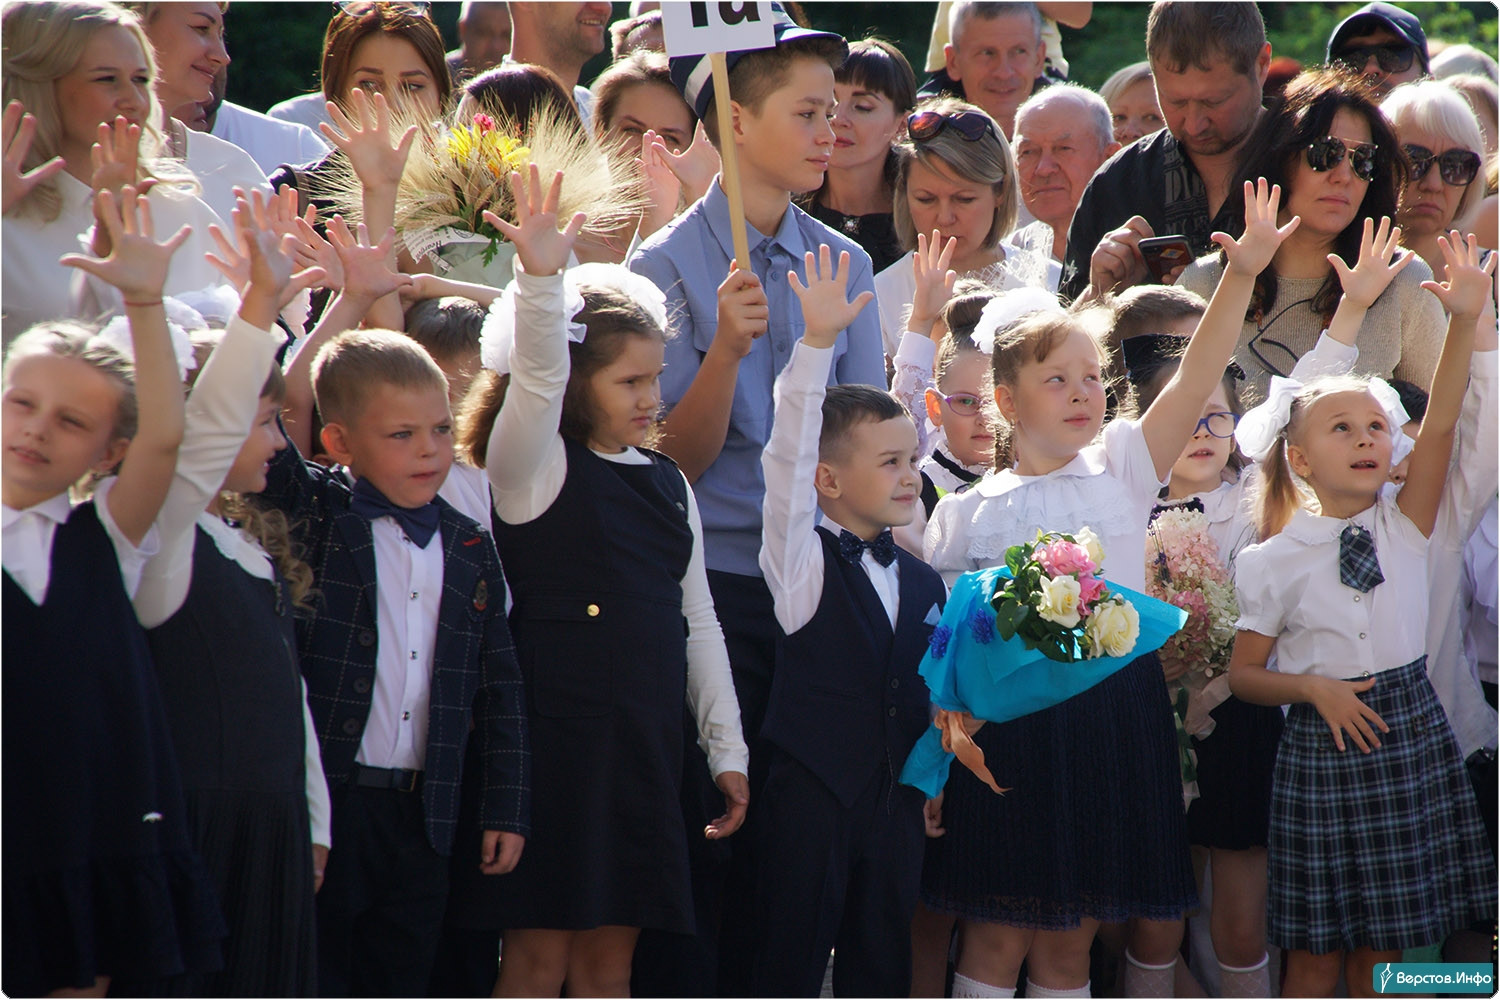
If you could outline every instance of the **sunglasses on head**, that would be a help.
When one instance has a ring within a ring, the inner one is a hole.
[[[945,129],[951,127],[965,140],[972,142],[981,140],[987,132],[993,134],[994,124],[991,118],[982,112],[966,111],[945,114],[937,111],[922,111],[910,115],[907,120],[907,128],[910,138],[915,141],[931,140]]]
[[[428,13],[431,4],[422,0],[364,0],[334,0],[333,6],[342,14],[352,17],[362,17],[378,9],[382,9],[389,14],[418,17],[425,17]]]
[[[1316,172],[1325,172],[1333,169],[1343,162],[1345,155],[1349,157],[1351,169],[1355,176],[1364,181],[1371,181],[1376,173],[1375,154],[1378,148],[1376,144],[1347,141],[1331,135],[1312,141],[1306,149],[1306,160],[1309,167]]]
[[[1374,56],[1381,71],[1388,74],[1403,72],[1410,68],[1415,58],[1415,50],[1412,46],[1401,43],[1386,43],[1382,44],[1347,48],[1334,57],[1334,62],[1357,73],[1363,72],[1370,57]]]
[[[1415,182],[1420,181],[1435,163],[1438,167],[1440,177],[1445,184],[1456,186],[1466,186],[1476,178],[1482,164],[1480,154],[1462,149],[1452,149],[1440,154],[1435,154],[1428,148],[1413,144],[1404,144],[1403,148],[1411,164],[1410,181]]]

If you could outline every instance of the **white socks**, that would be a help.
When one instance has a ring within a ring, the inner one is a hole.
[[[1050,989],[1038,985],[1028,978],[1026,986],[1026,994],[1028,998],[1086,998],[1091,997],[1091,982],[1085,982],[1082,986],[1071,989]]]
[[[1015,994],[1015,987],[1006,988],[995,986],[972,979],[961,974],[955,973],[952,988],[952,998],[1013,998]]]
[[[1137,998],[1170,998],[1174,996],[1176,958],[1164,965],[1150,965],[1140,962],[1127,949],[1125,953],[1126,965],[1124,980],[1124,992],[1126,997]]]
[[[1222,996],[1226,998],[1270,998],[1269,963],[1268,956],[1263,956],[1258,963],[1250,967],[1236,968],[1220,963]]]

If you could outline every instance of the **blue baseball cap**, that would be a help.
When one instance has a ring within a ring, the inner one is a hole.
[[[1330,63],[1334,60],[1338,51],[1349,38],[1376,28],[1384,28],[1413,47],[1424,72],[1429,73],[1430,67],[1426,36],[1418,17],[1406,10],[1385,2],[1371,2],[1362,7],[1341,22],[1332,33],[1327,47],[1326,58]]]

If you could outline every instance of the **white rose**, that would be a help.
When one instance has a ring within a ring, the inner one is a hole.
[[[1085,548],[1090,559],[1097,567],[1102,566],[1104,559],[1104,551],[1099,538],[1089,527],[1085,526],[1073,534],[1076,543]]]
[[[1037,610],[1042,618],[1069,628],[1075,627],[1080,621],[1078,610],[1080,591],[1080,585],[1077,579],[1071,576],[1060,576],[1052,579],[1043,579],[1038,597]]]
[[[1103,656],[1118,657],[1127,655],[1135,646],[1140,630],[1138,613],[1131,604],[1124,602],[1110,602],[1096,608],[1091,617],[1085,630],[1085,637],[1091,658]]]

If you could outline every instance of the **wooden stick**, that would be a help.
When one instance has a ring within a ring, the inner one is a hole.
[[[734,138],[727,63],[724,52],[715,52],[710,54],[719,135],[720,139],[721,177],[728,202],[735,257],[740,270],[747,271],[751,269],[743,203]]]

